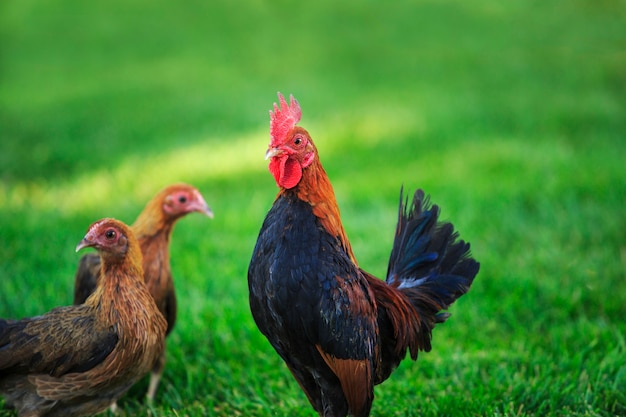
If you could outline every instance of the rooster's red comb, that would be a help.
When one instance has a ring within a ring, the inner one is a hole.
[[[274,102],[274,112],[270,111],[270,126],[271,146],[277,146],[283,141],[287,133],[300,121],[302,113],[299,104],[291,94],[290,97],[290,104],[288,105],[283,95],[279,91],[278,94],[280,107]]]

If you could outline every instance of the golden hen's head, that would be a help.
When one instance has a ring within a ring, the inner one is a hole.
[[[142,257],[136,237],[130,228],[124,223],[118,220],[111,218],[104,218],[93,223],[89,228],[86,235],[78,244],[76,248],[77,252],[83,248],[92,247],[97,250],[104,261],[116,259],[122,261],[127,258],[132,258],[133,263],[137,258],[140,262]]]

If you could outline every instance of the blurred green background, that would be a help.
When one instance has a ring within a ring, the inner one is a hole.
[[[453,318],[434,332],[433,352],[421,355],[417,364],[407,361],[377,390],[372,415],[576,415],[585,416],[626,414],[626,273],[626,1],[588,1],[360,1],[299,3],[283,1],[150,1],[4,0],[0,10],[0,317],[13,318],[35,315],[71,302],[74,270],[79,258],[73,249],[93,220],[110,215],[131,223],[149,199],[167,184],[182,181],[197,185],[215,212],[214,221],[192,215],[178,223],[170,247],[180,306],[178,326],[168,341],[168,366],[155,404],[143,404],[143,386],[135,387],[120,404],[130,415],[314,415],[304,395],[253,323],[247,303],[247,266],[259,228],[278,191],[263,158],[269,139],[269,112],[278,92],[295,95],[304,111],[301,125],[311,132],[336,192],[345,227],[361,266],[383,278],[392,242],[399,188],[424,188],[471,245],[482,267],[470,293],[452,307]]]

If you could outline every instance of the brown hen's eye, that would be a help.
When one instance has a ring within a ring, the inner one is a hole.
[[[302,141],[303,140],[299,137],[297,137],[294,142],[295,145],[300,145]]]
[[[178,199],[179,203],[183,204],[187,202],[187,198],[184,196],[180,196]]]
[[[105,232],[105,237],[110,240],[115,238],[116,237],[116,233],[115,231],[110,229]]]

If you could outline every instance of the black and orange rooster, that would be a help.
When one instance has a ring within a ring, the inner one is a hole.
[[[320,161],[316,147],[307,131],[296,125],[301,117],[301,109],[292,95],[289,105],[279,93],[280,107],[274,104],[270,127],[271,142],[265,157],[270,159],[269,169],[281,189],[261,228],[248,271],[250,308],[258,327],[285,362],[316,411],[323,416],[368,416],[373,402],[375,385],[384,382],[409,351],[412,359],[417,359],[418,351],[430,351],[432,331],[436,324],[445,321],[449,314],[444,312],[455,300],[467,292],[480,266],[470,255],[470,244],[460,240],[451,223],[438,223],[439,208],[434,204],[431,208],[421,189],[415,193],[410,207],[400,196],[399,217],[386,280],[381,280],[359,268],[343,227],[333,189]]]
[[[142,257],[138,243],[130,228],[115,219],[103,219],[93,224],[75,250],[93,246],[100,253],[102,274],[92,295],[81,305],[56,308],[40,316],[12,321],[0,319],[0,394],[4,396],[8,405],[16,409],[20,417],[66,417],[92,415],[104,410],[126,392],[135,382],[148,373],[163,351],[167,323],[158,309],[143,280]]]
[[[143,265],[145,282],[159,309],[168,322],[167,335],[171,332],[175,324],[177,312],[177,303],[173,279],[170,265],[169,244],[174,226],[179,219],[192,212],[197,212],[213,218],[213,213],[198,190],[190,185],[182,183],[168,186],[157,193],[147,204],[131,227],[139,243],[143,257]],[[82,304],[94,291],[100,272],[100,258],[98,254],[90,253],[82,257],[75,276],[74,299],[74,304]],[[151,373],[147,396],[150,401],[154,398],[165,364],[165,351],[155,364]]]

